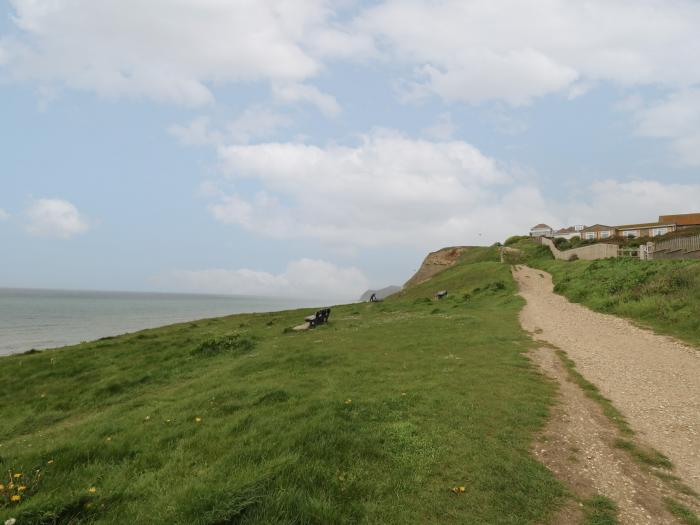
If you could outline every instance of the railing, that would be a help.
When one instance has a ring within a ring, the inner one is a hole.
[[[641,258],[640,255],[640,249],[638,248],[619,248],[618,251],[618,256],[620,257],[624,257]]]
[[[678,251],[691,252],[700,251],[700,235],[696,235],[691,237],[680,237],[666,240],[655,243],[654,249],[654,253],[663,252],[673,252]]]

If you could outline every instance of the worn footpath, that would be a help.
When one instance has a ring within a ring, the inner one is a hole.
[[[696,492],[700,492],[700,350],[685,345],[673,339],[636,326],[625,319],[594,312],[554,293],[551,276],[545,272],[523,266],[515,266],[513,273],[520,287],[520,294],[528,301],[521,314],[521,323],[535,338],[560,348],[574,361],[580,373],[597,387],[624,415],[640,440],[668,456],[675,465],[674,473]]]

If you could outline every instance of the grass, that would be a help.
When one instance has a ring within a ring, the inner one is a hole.
[[[583,502],[584,521],[584,525],[618,525],[619,522],[617,518],[618,508],[614,501],[604,496],[595,496],[588,499]]]
[[[329,325],[303,333],[289,333],[284,329],[299,323],[311,310],[243,315],[179,324],[60,349],[0,358],[0,472],[22,472],[37,482],[19,503],[0,503],[0,523],[14,516],[20,524],[98,523],[203,524],[486,523],[497,525],[546,522],[565,497],[565,488],[529,453],[533,436],[545,423],[556,386],[540,377],[524,354],[531,343],[516,319],[523,302],[517,295],[507,266],[496,263],[496,249],[473,249],[456,266],[385,302],[333,307]],[[435,291],[447,288],[449,296],[440,301],[430,299]],[[465,492],[452,493],[454,486],[464,486]]]
[[[700,519],[696,513],[681,503],[671,498],[665,498],[664,501],[666,507],[669,512],[678,518],[687,525],[700,525]]]
[[[623,439],[617,439],[613,445],[618,448],[628,451],[637,461],[652,467],[667,469],[672,469],[673,465],[669,458],[655,450],[647,450],[643,448],[631,441]]]
[[[514,261],[542,269],[552,274],[556,292],[563,295],[573,302],[581,303],[596,311],[622,316],[648,326],[661,333],[675,336],[692,345],[700,346],[700,260],[670,260],[644,261],[628,258],[566,262],[553,260],[548,249],[530,240],[520,240],[511,246],[523,250],[519,261]]]

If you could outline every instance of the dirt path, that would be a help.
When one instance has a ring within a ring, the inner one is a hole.
[[[621,523],[632,525],[665,525],[678,523],[665,508],[662,498],[675,495],[661,480],[642,471],[626,452],[613,446],[618,433],[616,429],[603,413],[599,405],[587,397],[579,386],[568,379],[568,373],[561,360],[551,348],[540,348],[529,355],[545,374],[559,383],[559,403],[553,408],[551,416],[546,427],[533,448],[534,455],[583,500],[600,494],[611,499],[619,506],[619,519]],[[574,503],[562,511],[553,522],[559,525],[580,524],[582,509]]]
[[[675,465],[675,474],[696,491],[700,493],[700,351],[688,347],[672,339],[637,327],[624,319],[594,312],[582,306],[570,302],[553,292],[551,276],[545,272],[518,265],[513,272],[527,303],[521,314],[521,324],[537,338],[565,351],[575,362],[580,373],[600,389],[626,417],[640,440],[668,456]]]

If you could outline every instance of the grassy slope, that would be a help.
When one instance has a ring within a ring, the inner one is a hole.
[[[649,326],[662,333],[676,336],[696,346],[700,346],[700,261],[678,260],[641,261],[637,259],[622,258],[593,261],[566,262],[553,260],[549,251],[531,241],[524,240],[512,245],[525,251],[525,262],[550,272],[553,276],[556,291],[572,301],[582,303],[594,310],[624,316]]]
[[[176,325],[53,351],[0,358],[0,472],[41,469],[44,478],[19,506],[0,508],[0,522],[14,515],[22,523],[147,523],[151,524],[296,523],[534,523],[548,516],[563,495],[562,486],[527,452],[533,434],[544,423],[554,387],[537,375],[523,354],[530,340],[520,331],[516,315],[523,303],[515,294],[508,267],[495,262],[496,251],[483,249],[464,255],[461,263],[391,301],[334,307],[329,325],[304,333],[283,333],[284,328],[298,323],[309,311],[234,316]],[[200,343],[212,337],[238,333],[258,341],[254,350],[209,356],[191,355]],[[442,287],[451,295],[439,303],[425,299]],[[455,496],[449,489],[462,484],[466,492]]]

